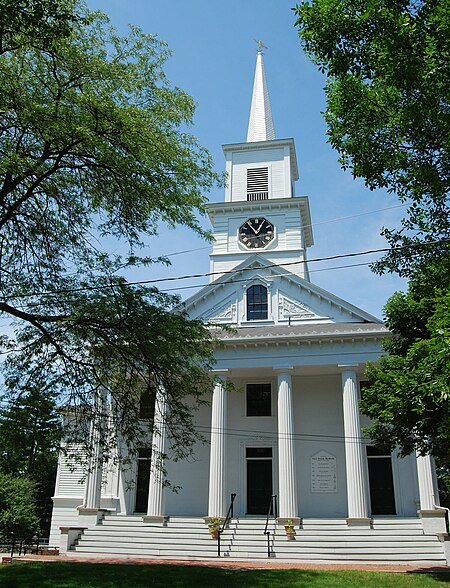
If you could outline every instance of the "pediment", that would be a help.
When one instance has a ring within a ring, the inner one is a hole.
[[[276,266],[259,255],[254,255],[228,273],[222,276],[185,301],[183,305],[192,318],[198,318],[210,322],[245,325],[245,306],[244,293],[249,286],[259,282],[268,288],[270,303],[270,314],[267,324],[284,324],[309,322],[314,323],[337,323],[360,322],[382,323],[382,321],[316,285],[290,272],[281,266]]]

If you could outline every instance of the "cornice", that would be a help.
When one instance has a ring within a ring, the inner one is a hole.
[[[385,325],[374,323],[329,323],[327,324],[263,327],[247,327],[225,330],[218,328],[213,329],[221,345],[236,347],[266,345],[272,344],[277,345],[308,345],[314,343],[344,343],[362,341],[379,341],[392,335]]]
[[[227,144],[222,145],[222,147],[224,154],[231,151],[246,151],[263,150],[273,148],[288,146],[290,151],[290,159],[294,181],[297,181],[299,177],[297,159],[295,147],[295,143],[293,138],[286,138],[282,139],[277,139],[266,141],[251,142]]]

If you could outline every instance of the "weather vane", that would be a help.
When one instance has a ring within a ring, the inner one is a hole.
[[[255,41],[258,46],[258,52],[262,52],[264,48],[265,49],[268,49],[268,47],[263,44],[262,40],[256,40],[255,38]]]

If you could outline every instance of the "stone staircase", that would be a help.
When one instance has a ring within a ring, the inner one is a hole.
[[[373,529],[348,528],[345,520],[304,519],[302,529],[297,529],[295,541],[288,541],[283,528],[271,520],[269,524],[269,545],[271,557],[280,560],[309,563],[360,563],[441,566],[446,564],[443,544],[435,536],[423,534],[421,520],[412,518],[374,519]],[[70,557],[112,557],[178,559],[199,559],[218,558],[217,541],[212,539],[203,518],[183,517],[171,517],[166,527],[146,522],[137,516],[107,515],[100,524],[87,529],[69,553]],[[234,559],[268,559],[267,537],[264,533],[265,518],[233,518],[221,537],[221,556]]]

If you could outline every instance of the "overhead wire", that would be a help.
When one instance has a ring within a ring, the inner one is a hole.
[[[163,282],[167,282],[190,279],[237,274],[253,270],[253,267],[238,267],[229,270],[189,274],[144,280],[139,280],[122,283],[113,283],[94,286],[85,286],[74,288],[67,288],[24,293],[12,295],[8,299],[24,298],[37,296],[67,294],[88,291],[95,291],[119,288],[125,286],[149,285]],[[412,250],[412,251],[433,245],[441,244],[450,242],[450,238],[442,239],[407,245],[400,245],[396,247],[389,247],[342,254],[339,254],[311,259],[304,259],[287,262],[277,263],[271,263],[259,266],[258,269],[269,269],[277,267],[289,267],[294,265],[305,264],[334,260],[395,251]]]

